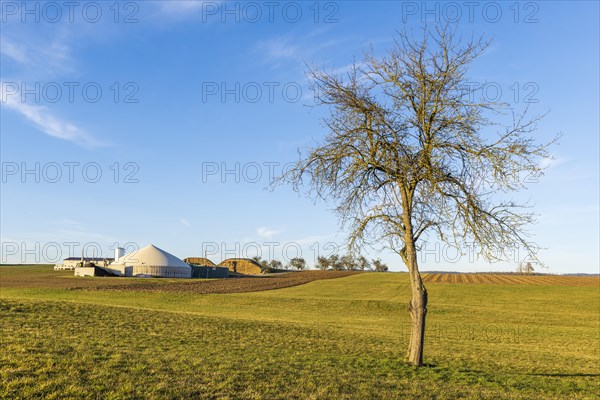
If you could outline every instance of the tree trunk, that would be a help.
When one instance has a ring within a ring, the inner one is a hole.
[[[425,333],[425,326],[428,297],[427,292],[423,284],[418,268],[417,259],[414,247],[409,245],[407,250],[407,259],[412,291],[412,299],[409,303],[409,311],[412,320],[411,333],[407,357],[409,362],[415,366],[418,367],[423,365],[423,357]]]
[[[411,332],[407,360],[416,367],[423,366],[423,359],[425,332],[425,325],[428,297],[427,292],[424,286],[419,272],[417,259],[416,248],[411,216],[413,191],[407,189],[405,184],[399,183],[402,195],[404,230],[404,246],[401,255],[409,271],[412,293],[412,297],[408,308],[412,319]]]

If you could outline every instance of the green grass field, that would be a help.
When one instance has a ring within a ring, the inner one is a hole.
[[[294,399],[397,399],[512,398],[600,399],[600,290],[598,286],[489,285],[428,283],[430,301],[425,359],[429,366],[416,370],[403,362],[408,338],[408,314],[409,284],[405,273],[368,273],[265,292],[225,294],[208,294],[72,289],[52,284],[45,285],[30,279],[37,274],[50,282],[54,273],[76,286],[81,282],[92,286],[97,278],[73,278],[45,267],[0,267],[2,286],[0,300],[2,328],[2,350],[0,358],[1,398],[77,398],[104,399],[157,398]]]

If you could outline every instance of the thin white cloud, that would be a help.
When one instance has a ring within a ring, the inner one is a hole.
[[[257,234],[261,237],[267,239],[271,239],[272,237],[280,232],[279,230],[271,229],[270,229],[266,227],[259,227],[257,230]]]
[[[74,227],[81,228],[84,224],[80,221],[67,218],[62,218],[62,219],[55,221],[55,224],[59,226],[63,226],[64,227],[66,225]]]
[[[255,45],[256,49],[264,54],[266,60],[270,62],[290,61],[297,62],[309,62],[311,58],[318,54],[327,54],[333,49],[353,43],[351,37],[343,37],[326,40],[323,35],[327,33],[321,30],[315,30],[303,36],[286,34],[284,35],[274,36],[267,40],[258,41]]]
[[[330,234],[326,235],[318,235],[310,236],[298,239],[291,241],[294,243],[296,243],[302,246],[309,245],[314,245],[315,243],[319,243],[324,244],[322,243],[332,242],[332,238],[333,239],[337,238],[335,234]]]
[[[18,39],[9,38],[9,35],[3,35],[0,39],[0,54],[6,59],[16,63],[27,72],[35,72],[35,76],[65,72],[71,72],[75,63],[71,55],[70,47],[66,41],[65,35],[61,33],[51,39],[38,35],[19,36]]]
[[[187,220],[183,218],[180,218],[180,223],[184,225],[189,227],[190,225],[191,227],[191,223]]]
[[[539,166],[544,169],[549,168],[547,169],[553,168],[565,163],[567,160],[563,158],[552,158],[546,157],[542,159],[541,159],[539,163]]]
[[[221,18],[217,15],[213,15],[214,9],[220,7],[222,1],[209,1],[199,0],[195,1],[185,0],[167,0],[156,3],[159,7],[161,13],[171,16],[182,17],[188,17],[196,15],[198,11],[202,10],[204,8],[208,10],[213,18]]]
[[[335,75],[343,75],[344,77],[354,69],[355,63],[351,63],[340,67],[335,67],[329,71],[331,73]],[[357,65],[361,65],[358,62]]]
[[[113,236],[95,232],[82,226],[83,227],[75,227],[55,230],[50,233],[50,237],[55,238],[55,241],[59,243],[69,241],[78,243],[82,245],[89,244],[104,243],[111,244],[117,242]],[[48,236],[40,233],[39,237]]]
[[[5,84],[1,83],[0,94],[1,102],[2,106],[18,113],[35,125],[37,129],[50,136],[60,139],[69,141],[88,148],[94,148],[104,145],[72,122],[62,120],[54,115],[45,106],[31,105],[23,102],[18,94],[5,94]]]
[[[9,67],[15,70],[11,73],[17,78],[12,80],[18,84],[29,79],[40,80],[54,75],[72,71],[75,63],[71,56],[71,51],[67,41],[69,37],[63,29],[56,29],[53,33],[43,32],[32,33],[18,28],[10,33],[4,33],[0,38],[0,53],[3,59],[9,61]],[[22,98],[20,93],[15,93],[13,88],[8,93],[6,76],[0,86],[0,105],[19,114],[48,136],[72,142],[87,148],[94,148],[104,145],[73,122],[65,120],[51,112],[46,106],[27,104]]]
[[[297,59],[301,58],[301,52],[298,46],[291,43],[292,42],[291,38],[287,37],[277,37],[266,41],[262,41],[257,44],[257,46],[260,50],[264,51],[267,56],[272,59],[285,59],[289,58],[293,59]]]
[[[0,39],[0,53],[4,58],[8,58],[18,63],[23,64],[27,64],[32,63],[28,56],[25,48],[9,40],[2,36]]]

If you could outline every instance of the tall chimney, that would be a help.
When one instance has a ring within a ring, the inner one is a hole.
[[[123,254],[125,253],[124,248],[118,247],[116,247],[115,250],[115,262],[117,262],[119,258],[120,258],[125,255]]]

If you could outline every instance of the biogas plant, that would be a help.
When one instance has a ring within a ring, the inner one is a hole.
[[[151,244],[126,255],[123,248],[116,248],[114,258],[82,258],[73,257],[65,259],[63,263],[55,266],[54,270],[74,270],[75,276],[109,276],[132,277],[191,278],[225,278],[229,276],[229,269],[225,266],[217,266],[209,260],[204,258],[188,258],[189,263]]]

